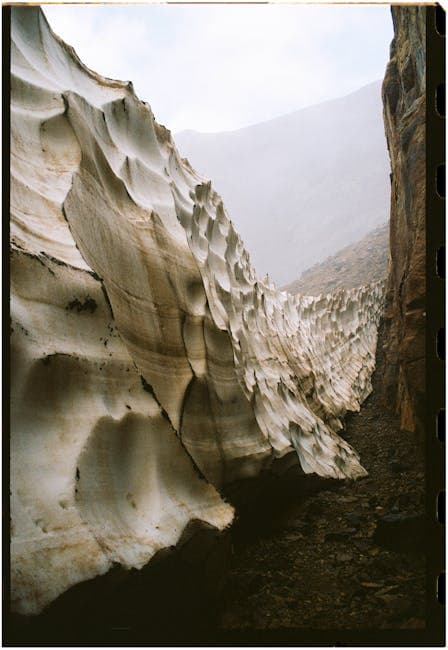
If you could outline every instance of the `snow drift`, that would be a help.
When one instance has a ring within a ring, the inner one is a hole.
[[[196,518],[222,531],[233,521],[233,508],[218,493],[222,485],[256,474],[295,448],[304,472],[342,479],[365,475],[357,454],[337,433],[347,410],[357,410],[370,391],[383,289],[379,284],[316,298],[290,295],[259,279],[217,193],[179,156],[169,131],[156,123],[150,107],[135,96],[131,83],[108,80],[86,69],[71,48],[54,35],[38,7],[12,7],[11,148],[11,229],[12,429],[11,433],[12,597],[15,612],[35,614],[72,585],[108,571],[114,563],[141,569],[159,549],[175,545],[188,523]]]

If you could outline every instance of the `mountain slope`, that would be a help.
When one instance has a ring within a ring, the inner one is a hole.
[[[276,283],[285,284],[296,279],[302,271],[358,240],[388,218],[390,192],[389,165],[382,119],[381,86],[379,80],[345,97],[306,108],[273,120],[235,131],[209,134],[186,131],[176,134],[176,142],[182,156],[187,157],[193,166],[208,178],[212,178],[217,191],[221,194],[251,256],[251,260],[260,274],[268,273]]]
[[[307,295],[317,295],[341,289],[349,289],[358,287],[368,283],[383,280],[387,277],[389,252],[389,223],[374,230],[361,240],[346,247],[334,255],[304,271],[299,279],[285,287],[291,294],[301,293]]]

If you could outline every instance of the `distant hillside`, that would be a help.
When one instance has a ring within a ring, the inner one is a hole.
[[[299,279],[283,288],[293,294],[300,293],[310,295],[318,295],[322,293],[328,293],[340,288],[354,288],[370,282],[374,282],[385,278],[387,274],[389,250],[389,224],[386,224],[370,233],[359,242],[346,247],[333,256],[303,272]]]
[[[175,135],[175,141],[181,155],[188,158],[195,169],[212,181],[214,187],[222,196],[230,216],[242,238],[259,276],[269,275],[279,286],[297,279],[301,272],[363,237],[388,219],[390,196],[389,163],[382,117],[381,82],[375,82],[347,96],[315,105],[269,121],[230,132],[212,133],[182,132]]]

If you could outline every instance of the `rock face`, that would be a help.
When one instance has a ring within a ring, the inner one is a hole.
[[[384,119],[392,170],[390,233],[391,263],[387,291],[385,318],[387,328],[385,389],[388,401],[392,398],[401,417],[401,428],[413,431],[421,430],[424,410],[425,380],[425,258],[426,252],[425,223],[425,138],[426,8],[422,6],[392,6],[392,13],[395,35],[391,45],[391,57],[387,69],[383,86]]]
[[[319,298],[292,296],[260,281],[217,193],[179,156],[169,131],[157,124],[149,106],[136,98],[131,84],[103,78],[85,68],[72,49],[54,35],[38,7],[12,7],[11,147],[12,395],[12,430],[11,434],[12,598],[14,612],[35,614],[72,585],[104,573],[117,563],[128,569],[143,567],[158,550],[176,545],[188,523],[197,519],[221,531],[233,521],[233,508],[220,497],[219,488],[236,480],[255,475],[295,449],[304,472],[342,479],[365,475],[357,454],[337,433],[347,410],[357,410],[370,391],[383,291],[381,283]]]

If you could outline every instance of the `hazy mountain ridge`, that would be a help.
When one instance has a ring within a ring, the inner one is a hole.
[[[298,280],[284,287],[284,289],[294,294],[300,293],[308,295],[314,295],[325,294],[340,289],[349,289],[358,287],[368,283],[383,280],[387,277],[389,256],[389,224],[386,224],[370,233],[360,241],[346,247],[333,256],[303,272]]]
[[[275,282],[284,284],[295,280],[301,272],[364,236],[387,219],[390,193],[389,164],[382,119],[381,86],[379,80],[347,96],[312,106],[272,120],[235,131],[218,133],[202,133],[186,131],[176,134],[175,139],[181,155],[188,158],[192,165],[208,178],[212,178],[214,186],[221,195],[251,255],[251,260],[260,274],[268,273]]]

